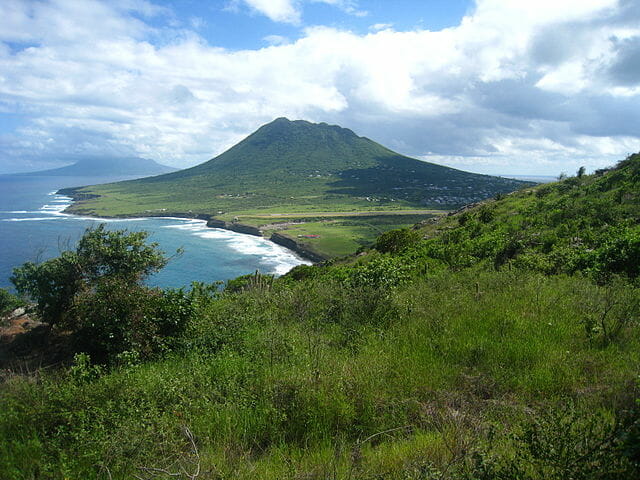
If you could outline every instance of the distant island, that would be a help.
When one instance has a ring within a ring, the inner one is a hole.
[[[21,173],[18,175],[37,176],[107,176],[120,175],[143,176],[150,176],[164,174],[176,171],[176,168],[171,167],[160,164],[152,160],[136,157],[127,157],[123,158],[94,158],[81,160],[73,164],[53,169],[31,172]]]
[[[222,154],[195,167],[154,177],[60,191],[78,200],[68,211],[72,213],[111,217],[116,216],[183,216],[209,219],[212,226],[268,236],[287,246],[298,245],[309,258],[326,258],[349,253],[370,242],[383,231],[414,224],[427,218],[521,188],[532,183],[506,178],[470,173],[404,156],[340,126],[279,118],[262,127]]]

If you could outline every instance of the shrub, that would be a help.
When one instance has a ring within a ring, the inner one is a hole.
[[[623,426],[615,418],[600,411],[581,411],[570,403],[541,412],[530,421],[523,423],[513,435],[511,441],[514,454],[510,457],[506,455],[476,455],[474,473],[466,478],[485,479],[559,480],[563,479],[586,480],[621,480],[638,478],[639,470],[624,454],[625,446],[621,440]]]
[[[402,259],[397,257],[383,256],[379,256],[364,264],[349,268],[347,279],[346,281],[349,286],[357,288],[365,287],[369,288],[386,289],[398,286],[408,281],[410,269]]]
[[[80,292],[92,289],[101,278],[118,278],[124,283],[138,284],[150,274],[166,266],[167,260],[158,249],[156,243],[146,244],[148,232],[130,232],[126,230],[106,231],[103,223],[99,227],[87,229],[78,244],[76,251],[64,251],[60,257],[37,264],[30,262],[14,269],[11,280],[20,294],[30,297],[36,302],[39,313],[51,324],[59,323],[66,317],[75,295]]]
[[[375,249],[382,253],[399,253],[420,240],[420,234],[414,230],[406,229],[396,229],[383,233],[378,237],[374,246]]]
[[[35,300],[39,312],[47,322],[73,332],[77,350],[88,352],[104,360],[125,351],[132,351],[147,357],[168,348],[168,339],[180,332],[190,312],[190,300],[180,291],[161,291],[143,286],[142,281],[150,274],[162,268],[168,262],[155,243],[147,244],[148,232],[108,231],[101,225],[86,230],[75,251],[66,251],[60,256],[37,265],[29,262],[15,269],[11,279],[19,293]]]
[[[138,285],[128,285],[117,279],[106,279],[99,282],[94,290],[77,295],[72,310],[72,327],[77,350],[91,353],[98,360],[109,361],[125,351],[147,358],[171,349],[173,340],[182,332],[187,321],[192,314],[190,298],[180,290],[160,290]]]
[[[596,252],[594,266],[597,271],[603,273],[619,273],[627,275],[632,278],[640,276],[640,229],[636,228],[634,229],[627,229],[622,231],[614,230],[611,235],[610,239]]]
[[[13,310],[21,305],[22,303],[19,298],[9,292],[5,289],[0,288],[0,315],[2,315]]]

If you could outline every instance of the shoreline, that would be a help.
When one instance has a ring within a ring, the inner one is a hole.
[[[176,212],[162,212],[162,214],[150,213],[144,215],[144,218],[179,218],[206,221],[207,228],[217,228],[238,233],[264,238],[291,251],[306,260],[310,261],[315,264],[328,260],[328,258],[309,250],[295,241],[295,240],[275,232],[269,237],[265,237],[259,228],[235,222],[228,222],[214,218],[209,214],[199,214]],[[55,195],[62,195],[72,198],[72,204],[60,212],[72,215],[84,215],[95,218],[114,219],[141,218],[140,215],[104,216],[99,216],[94,213],[88,214],[67,211],[75,204],[83,200],[97,197],[98,195],[79,193],[75,189],[83,187],[71,187],[57,190]]]

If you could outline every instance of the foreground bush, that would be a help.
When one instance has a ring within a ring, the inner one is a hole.
[[[15,269],[11,279],[19,293],[36,303],[36,308],[43,320],[58,329],[73,332],[76,351],[88,352],[101,361],[110,361],[119,353],[129,351],[142,357],[148,357],[166,350],[171,338],[180,333],[191,312],[188,298],[181,292],[165,292],[144,286],[143,280],[166,265],[167,260],[155,243],[146,244],[148,232],[108,231],[103,224],[95,228],[87,229],[74,251],[65,251],[59,257],[37,264],[29,262]]]

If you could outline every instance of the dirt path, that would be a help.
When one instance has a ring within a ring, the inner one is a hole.
[[[259,215],[260,214],[253,215],[249,214],[245,215],[237,215],[238,218],[248,217],[249,218],[297,218],[320,217],[338,217],[361,216],[376,216],[399,215],[445,215],[449,211],[437,210],[399,210],[395,211],[367,211],[345,212],[316,212],[312,213],[308,212],[302,213],[275,213]]]

